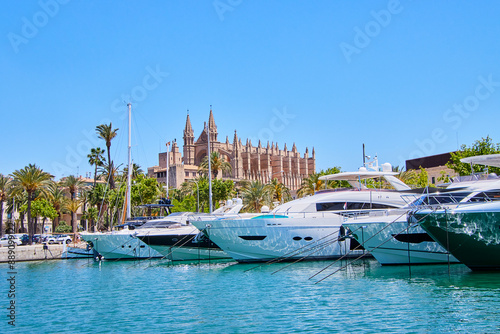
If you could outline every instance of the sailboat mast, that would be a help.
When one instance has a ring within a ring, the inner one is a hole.
[[[127,185],[127,189],[126,218],[129,219],[131,218],[131,176],[132,172],[131,155],[131,103],[128,103],[128,158],[128,166]]]
[[[211,165],[211,156],[210,137],[210,119],[207,125],[207,135],[208,149],[207,153],[208,157],[208,168],[209,188],[209,212],[212,213],[212,184]],[[212,106],[210,106],[210,111],[212,111]]]
[[[169,198],[169,155],[170,145],[170,141],[166,143],[167,150],[166,153],[166,194],[168,200]]]

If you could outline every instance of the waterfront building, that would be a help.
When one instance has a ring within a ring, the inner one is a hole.
[[[418,173],[420,173],[420,167],[425,168],[428,174],[428,178],[429,184],[435,185],[444,182],[439,180],[441,177],[446,176],[450,179],[458,175],[454,170],[447,167],[446,164],[451,161],[451,153],[455,153],[453,152],[446,153],[406,160],[406,170],[414,170]]]
[[[257,146],[253,146],[251,140],[247,139],[244,144],[235,131],[232,141],[227,135],[225,141],[220,141],[212,110],[210,110],[208,128],[206,122],[200,135],[196,138],[188,113],[183,134],[183,142],[182,155],[176,141],[173,142],[168,154],[168,179],[170,188],[178,188],[184,182],[197,177],[199,172],[199,167],[207,154],[208,144],[210,138],[210,152],[219,152],[221,158],[230,163],[232,169],[230,173],[219,173],[216,178],[235,181],[246,180],[267,183],[272,179],[276,178],[293,192],[301,187],[302,180],[315,172],[315,152],[313,147],[311,157],[308,148],[302,156],[294,143],[290,151],[285,143],[283,150],[279,148],[277,143],[266,143],[264,147],[259,139]],[[148,168],[148,176],[157,178],[160,183],[166,184],[167,162],[167,152],[159,153],[159,165]]]

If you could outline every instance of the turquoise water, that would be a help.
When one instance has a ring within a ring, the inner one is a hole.
[[[471,332],[498,332],[500,328],[500,274],[483,274],[473,273],[463,265],[413,266],[410,273],[408,267],[382,267],[373,259],[349,265],[322,282],[315,284],[323,275],[308,279],[331,262],[315,262],[294,264],[274,274],[283,264],[260,266],[231,263],[205,264],[182,264],[170,265],[164,261],[128,261],[95,263],[85,259],[23,263],[16,263],[16,324],[15,331],[7,324],[8,282],[1,283],[2,319],[0,332],[30,333],[35,332],[101,333],[114,332],[226,333],[253,333],[402,332],[428,333]],[[342,266],[338,263],[324,272],[330,273]],[[0,267],[5,276],[8,269],[3,263]]]

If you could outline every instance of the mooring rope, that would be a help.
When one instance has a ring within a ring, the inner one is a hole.
[[[371,253],[371,251],[367,251],[367,253],[363,254],[360,256],[351,261],[345,265],[339,268],[330,274],[328,275],[313,284],[317,284],[321,282],[330,277],[339,271],[346,268],[346,267],[360,259],[370,253]],[[386,243],[402,233],[407,230],[407,227],[406,227],[398,233],[394,235],[390,238],[384,241],[380,244],[372,249],[372,251],[382,246]],[[332,265],[340,260],[341,259],[339,259],[332,264],[325,268],[309,278],[310,279],[316,276]],[[415,223],[417,224],[426,217],[432,213],[428,214],[418,221]],[[363,245],[371,239],[376,235],[375,233],[374,235],[363,243]],[[391,223],[389,224],[392,224],[396,222],[402,215],[395,220]],[[384,229],[386,228],[390,225],[388,224]],[[376,233],[380,233],[383,229]]]

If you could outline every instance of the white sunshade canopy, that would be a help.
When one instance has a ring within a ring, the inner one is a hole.
[[[485,155],[469,157],[463,158],[459,160],[464,163],[485,165],[487,166],[500,167],[500,154],[491,154],[489,155]]]
[[[344,180],[349,182],[353,187],[366,188],[360,182],[360,180],[374,178],[384,177],[396,190],[400,191],[404,190],[408,190],[411,188],[395,177],[393,176],[399,173],[393,172],[373,171],[362,170],[355,172],[346,172],[335,174],[326,175],[319,177],[319,180],[325,181],[334,180]]]
[[[319,177],[319,180],[336,180],[357,181],[360,179],[379,178],[377,177],[392,176],[399,174],[395,172],[390,172],[368,171],[360,171],[358,172],[346,172],[326,175]]]

